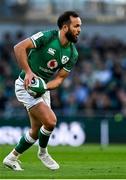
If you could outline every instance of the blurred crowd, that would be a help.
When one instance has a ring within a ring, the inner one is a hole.
[[[122,112],[126,117],[126,77],[125,73],[126,69],[126,45],[125,41],[120,40],[115,37],[103,37],[97,33],[93,37],[89,37],[87,34],[83,34],[80,39],[76,46],[78,50],[79,54],[79,58],[77,63],[67,79],[64,82],[58,89],[51,91],[52,107],[56,113],[62,113],[68,115],[84,114],[85,115],[104,114],[112,112]],[[5,32],[2,37],[2,39],[0,42],[0,103],[0,115],[11,118],[13,116],[27,115],[23,106],[17,101],[14,90],[14,83],[20,71],[13,53],[13,46],[25,38],[25,33],[21,31],[17,31],[14,36],[10,32]]]

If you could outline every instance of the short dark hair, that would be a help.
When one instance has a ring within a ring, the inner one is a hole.
[[[58,21],[57,19],[57,24],[60,30],[62,28],[64,24],[66,24],[70,22],[70,16],[75,17],[79,17],[79,15],[74,11],[67,11],[65,12],[59,16]]]

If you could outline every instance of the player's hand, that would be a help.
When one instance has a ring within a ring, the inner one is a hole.
[[[31,71],[27,71],[29,72],[26,72],[24,80],[24,85],[25,89],[28,89],[28,87],[31,83],[32,79],[36,77],[37,79],[37,76]]]

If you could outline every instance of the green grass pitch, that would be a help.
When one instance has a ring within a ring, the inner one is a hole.
[[[8,154],[13,147],[8,145],[1,145],[0,148],[0,179],[125,179],[126,177],[126,145],[109,145],[109,146],[105,148],[101,148],[100,145],[84,145],[80,147],[61,146],[53,147],[49,147],[49,151],[50,153],[60,165],[60,169],[55,171],[52,171],[43,166],[40,161],[37,157],[37,148],[38,147],[34,146],[24,153],[20,158],[22,162],[22,166],[25,170],[21,172],[16,172],[4,167],[2,163],[3,158]]]

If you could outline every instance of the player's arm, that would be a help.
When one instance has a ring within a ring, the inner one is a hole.
[[[50,90],[54,89],[60,86],[64,80],[69,74],[69,72],[68,72],[63,69],[61,69],[57,74],[55,78],[47,83],[47,89]]]
[[[30,71],[30,67],[29,67],[28,63],[27,59],[28,61],[27,53],[28,49],[34,48],[34,46],[31,40],[31,39],[28,38],[24,40],[14,46],[14,51],[17,61],[19,65],[25,72]]]
[[[21,68],[25,71],[26,75],[24,81],[24,85],[27,90],[28,85],[30,84],[33,77],[35,77],[35,75],[31,70],[28,64],[28,60],[27,51],[30,49],[35,48],[35,47],[31,39],[29,38],[28,38],[15,45],[14,48],[14,52],[18,63]]]

